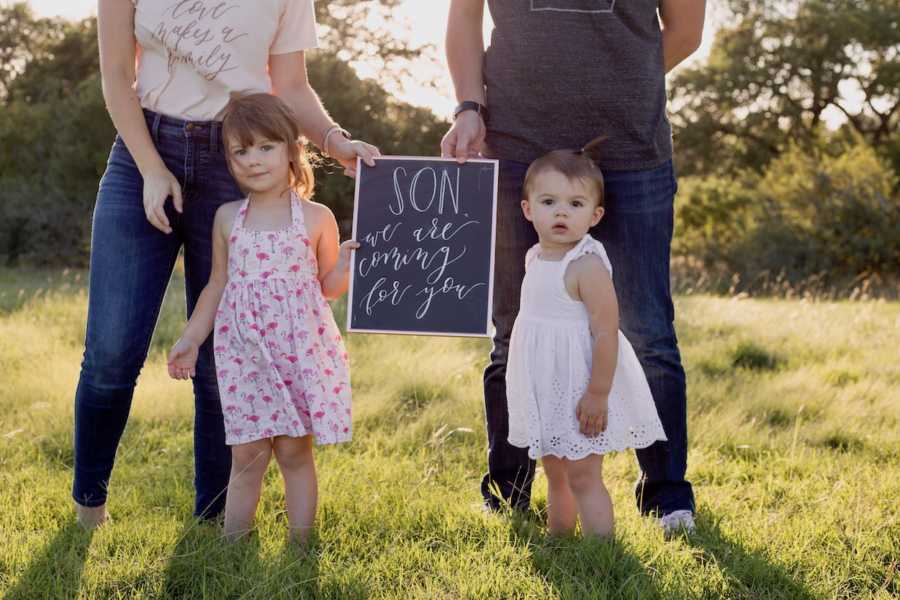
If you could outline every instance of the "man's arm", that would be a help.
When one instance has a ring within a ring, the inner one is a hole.
[[[668,72],[698,49],[701,43],[705,16],[706,0],[661,0],[660,7],[660,16],[663,27],[663,47],[666,73]]]
[[[484,0],[451,0],[446,36],[446,52],[449,69],[458,101],[471,100],[485,104],[482,70],[482,64],[484,55],[483,24]]]
[[[482,66],[484,56],[483,27],[484,0],[451,0],[446,37],[446,50],[447,60],[457,99],[460,102],[468,100],[484,105],[485,99]],[[441,143],[442,157],[455,157],[461,161],[478,155],[485,136],[485,125],[481,116],[474,111],[469,110],[460,113]]]

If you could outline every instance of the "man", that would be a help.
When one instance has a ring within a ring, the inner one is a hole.
[[[536,242],[536,235],[520,210],[522,181],[529,162],[552,149],[579,148],[598,135],[608,136],[596,157],[606,179],[606,216],[591,234],[604,243],[614,267],[621,328],[635,349],[645,371],[668,440],[637,451],[641,472],[636,488],[637,505],[643,514],[655,514],[668,534],[680,529],[693,530],[694,497],[690,483],[685,480],[687,451],[685,378],[674,328],[674,313],[669,284],[669,265],[676,184],[672,162],[671,131],[666,115],[665,74],[700,46],[706,0],[486,0],[495,26],[486,53],[482,36],[484,0],[452,0],[447,30],[447,59],[459,103],[452,126],[441,143],[442,155],[463,161],[480,153],[500,161],[494,309],[495,338],[490,363],[483,376],[488,436],[488,472],[481,485],[486,507],[496,510],[505,504],[527,510],[534,470],[526,450],[509,446],[505,381],[509,337],[517,313],[526,250]]]

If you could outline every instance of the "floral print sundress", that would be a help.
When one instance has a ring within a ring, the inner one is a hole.
[[[235,218],[228,242],[228,281],[215,317],[214,346],[218,382],[228,445],[235,445],[278,436],[298,437],[313,434],[318,445],[349,441],[352,435],[350,382],[348,356],[330,307],[322,293],[315,254],[305,226],[301,199],[291,193],[291,223],[288,228],[274,231],[248,230],[244,224],[249,202],[245,199]]]

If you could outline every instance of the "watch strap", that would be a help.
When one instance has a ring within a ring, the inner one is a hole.
[[[454,111],[453,118],[456,119],[460,113],[470,110],[474,111],[481,116],[486,123],[488,119],[488,110],[486,106],[476,101],[467,100],[459,103]]]

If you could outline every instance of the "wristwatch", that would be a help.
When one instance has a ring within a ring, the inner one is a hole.
[[[453,115],[454,120],[458,117],[460,113],[470,110],[475,111],[482,118],[485,123],[488,121],[488,110],[486,106],[475,101],[466,100],[461,102],[455,109]]]

